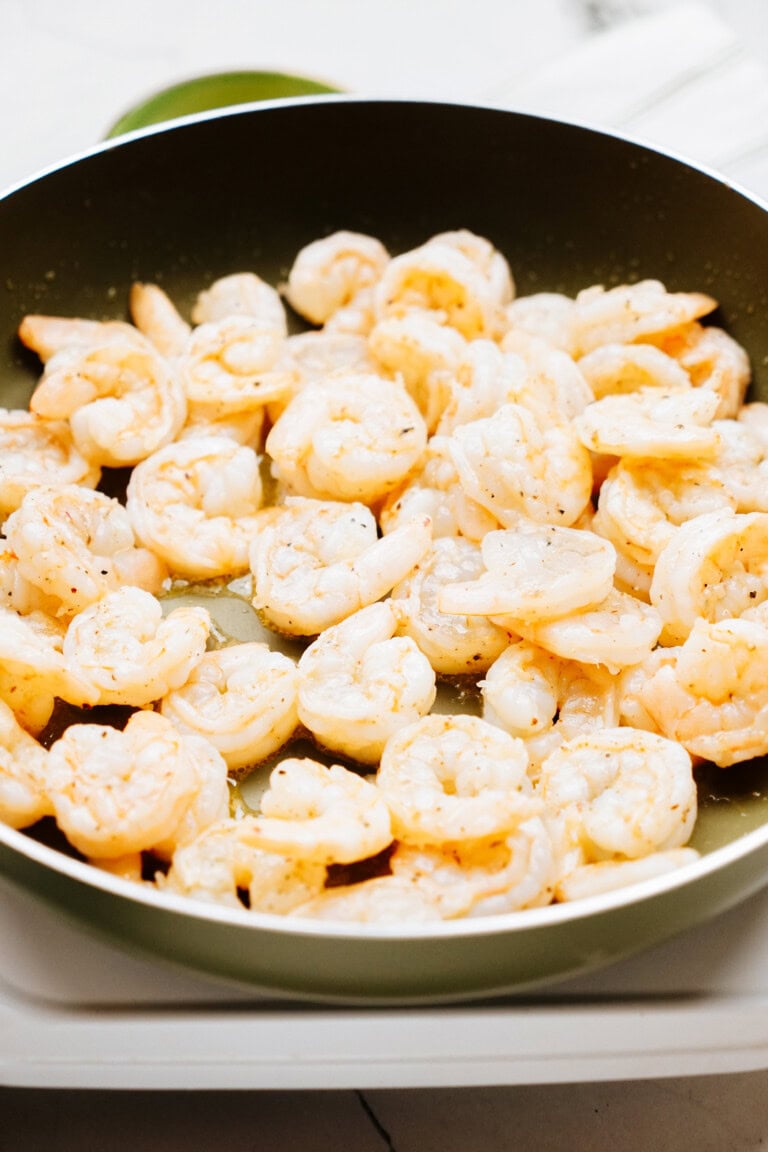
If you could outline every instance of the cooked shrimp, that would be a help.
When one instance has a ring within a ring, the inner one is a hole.
[[[262,443],[262,435],[265,422],[266,408],[260,408],[249,411],[229,413],[226,404],[212,405],[202,405],[194,404],[189,406],[187,420],[177,437],[177,441],[203,437],[226,437],[235,443],[258,450]]]
[[[421,885],[415,884],[409,879],[386,875],[353,884],[329,888],[294,909],[288,914],[292,917],[362,923],[406,924],[436,921],[442,918],[432,892],[426,892]]]
[[[377,764],[385,743],[391,734],[427,714],[435,700],[435,675],[430,663],[410,637],[394,636],[399,624],[397,605],[390,600],[365,606],[341,622],[328,628],[303,652],[298,665],[298,716],[320,745],[332,752],[365,764]]]
[[[232,316],[244,316],[258,320],[265,329],[273,329],[285,336],[287,335],[287,322],[284,306],[277,290],[253,272],[241,272],[227,275],[216,280],[197,296],[192,312],[192,322],[196,325],[222,321]]]
[[[370,352],[367,337],[351,333],[314,330],[307,332],[288,335],[276,368],[285,371],[291,378],[291,391],[281,400],[270,404],[267,409],[271,419],[275,421],[293,395],[309,384],[320,383],[337,372],[350,372],[368,374],[377,371],[377,362]]]
[[[327,320],[323,330],[327,333],[333,335],[345,335],[368,336],[376,322],[375,298],[373,286],[368,286],[361,289],[352,297],[349,303],[337,309]]]
[[[170,870],[160,890],[178,893],[199,900],[243,908],[240,892],[247,891],[247,907],[252,911],[286,915],[296,907],[322,892],[327,873],[325,865],[263,850],[255,846],[250,833],[255,817],[247,815],[238,820],[223,819],[208,827],[191,842],[179,847],[174,853]]]
[[[714,463],[637,461],[624,459],[611,469],[601,485],[593,528],[612,542],[618,551],[642,567],[652,569],[662,550],[671,540],[679,526],[695,516],[723,509],[735,509],[736,502]]]
[[[430,432],[434,431],[443,413],[451,383],[458,373],[467,350],[467,343],[457,331],[438,322],[432,315],[414,310],[402,316],[385,317],[376,323],[369,334],[368,345],[371,354],[386,373],[401,379],[412,398],[416,402]]]
[[[545,823],[538,817],[528,817],[513,832],[492,839],[447,846],[429,845],[414,847],[406,843],[398,844],[390,859],[390,867],[396,880],[409,883],[437,906],[443,918],[472,917],[502,914],[519,909],[550,904],[553,895],[555,862],[552,843]]]
[[[427,553],[431,540],[431,522],[426,517],[412,520],[378,540],[375,517],[365,505],[290,498],[275,513],[274,519],[258,532],[251,545],[250,562],[254,580],[254,606],[270,627],[292,635],[313,636],[387,594]]]
[[[105,593],[127,583],[158,591],[167,574],[164,565],[148,550],[137,547],[128,512],[118,501],[100,492],[73,485],[37,488],[27,494],[18,509],[7,518],[4,528],[8,544],[17,557],[19,573],[47,596],[59,600],[58,613],[63,615],[80,611],[97,600]]]
[[[539,771],[543,759],[564,741],[596,729],[618,726],[620,718],[618,681],[605,668],[559,658],[526,641],[519,641],[508,646],[493,664],[479,684],[483,701],[483,719],[524,740],[529,756],[529,774]]]
[[[375,289],[375,299],[378,318],[401,316],[414,309],[425,310],[434,314],[435,318],[456,330],[467,339],[496,335],[503,319],[503,310],[498,301],[495,287],[475,261],[454,244],[435,240],[393,258],[386,267]]]
[[[628,594],[614,589],[601,604],[553,620],[536,623],[521,622],[514,618],[514,628],[526,639],[559,656],[586,664],[604,664],[609,671],[616,672],[627,666],[638,663],[655,647],[662,630],[662,621],[657,609]],[[512,622],[502,616],[499,621],[503,627]]]
[[[95,489],[101,474],[100,468],[82,457],[74,446],[68,423],[62,420],[48,420],[28,411],[0,409],[0,515],[6,515],[18,508],[27,492],[36,487],[57,484],[75,484]]]
[[[298,725],[297,701],[298,673],[294,661],[262,643],[244,642],[206,653],[194,667],[185,683],[165,695],[160,702],[160,712],[173,722],[180,731],[201,734],[216,747],[232,771],[259,763],[280,749],[292,736]]]
[[[276,368],[286,339],[283,329],[248,315],[237,314],[199,325],[192,331],[183,354],[177,361],[179,377],[189,406],[224,407],[229,414],[248,412],[284,398],[290,393],[292,381],[291,373]]]
[[[143,339],[133,326],[123,321],[100,321],[75,317],[63,317],[40,314],[29,314],[24,317],[18,329],[18,336],[25,345],[37,354],[44,363],[61,351],[84,350],[113,340],[119,343],[136,341],[140,345]]]
[[[602,895],[614,890],[665,875],[699,860],[698,850],[688,847],[656,852],[636,860],[603,860],[578,867],[558,882],[555,893],[558,903]]]
[[[263,495],[258,456],[251,448],[239,445],[227,437],[197,437],[166,446],[135,467],[128,484],[126,506],[132,527],[138,540],[162,559],[173,573],[192,579],[206,579],[222,575],[239,575],[247,571],[249,545],[259,523],[258,514]]]
[[[584,446],[594,452],[620,457],[659,458],[666,460],[698,460],[715,457],[719,446],[719,437],[712,423],[718,407],[717,397],[712,393],[696,389],[669,391],[657,388],[642,388],[631,393],[606,396],[590,405],[575,419],[574,424],[578,436]]]
[[[168,295],[160,286],[150,283],[134,282],[131,286],[129,297],[129,308],[133,322],[162,355],[169,358],[177,357],[183,353],[191,332],[191,326],[185,321]]]
[[[160,602],[153,595],[138,588],[127,586],[103,595],[98,602],[77,615],[70,623],[63,641],[63,653],[71,669],[85,682],[97,691],[99,704],[126,704],[143,708],[184,684],[203,655],[211,625],[210,615],[206,609],[194,606],[175,608],[164,618]]]
[[[648,388],[659,388],[665,392],[677,392],[692,387],[691,379],[680,363],[661,349],[651,344],[608,343],[597,347],[579,359],[578,366],[597,399],[610,395],[631,393]]]
[[[0,604],[15,611],[20,615],[27,615],[34,612],[39,612],[51,617],[55,617],[61,605],[58,598],[46,595],[43,591],[25,578],[19,571],[18,557],[0,536]]]
[[[50,359],[30,401],[31,411],[50,419],[69,418],[74,443],[80,454],[96,465],[120,467],[133,465],[175,438],[186,420],[187,404],[183,387],[167,360],[135,329],[132,339],[115,339],[83,348],[67,349]]]
[[[521,515],[541,523],[573,524],[585,510],[591,499],[593,477],[589,454],[569,426],[548,425],[539,421],[529,410],[518,404],[504,404],[493,416],[457,427],[447,441],[448,450],[458,471],[462,488],[467,495],[490,511],[503,526],[512,526]]]
[[[395,586],[391,594],[400,619],[399,630],[404,634],[411,637],[426,656],[438,675],[451,677],[483,673],[508,644],[507,632],[478,615],[444,613],[438,607],[438,598],[443,586],[479,577],[485,570],[480,549],[477,545],[462,537],[443,537],[435,540],[429,553],[402,582]]]
[[[487,281],[493,299],[502,306],[507,305],[512,301],[515,293],[514,279],[508,261],[500,251],[487,239],[466,229],[455,229],[435,234],[428,239],[426,244],[448,245],[455,248],[472,261]]]
[[[94,705],[97,701],[97,692],[70,665],[63,653],[64,626],[41,612],[35,610],[22,618],[9,608],[0,607],[0,696],[12,709],[21,725],[30,732],[39,733],[49,721],[57,697],[75,705]]]
[[[526,368],[522,381],[509,399],[524,405],[543,422],[567,423],[580,414],[596,398],[581,369],[565,351],[553,347],[541,338],[513,329],[502,338],[500,347],[507,356],[519,358]]]
[[[0,821],[14,828],[24,828],[53,813],[53,807],[49,798],[46,785],[48,752],[20,725],[13,711],[0,699]]]
[[[692,323],[661,341],[661,347],[675,358],[688,375],[694,386],[711,393],[718,398],[717,417],[721,419],[736,417],[743,402],[751,379],[751,368],[749,358],[744,348],[722,329],[715,326]]]
[[[768,512],[768,440],[756,423],[746,418],[717,420],[713,424],[720,441],[719,451],[712,463],[713,471],[734,501],[735,510],[739,512]]]
[[[74,724],[49,749],[48,787],[58,826],[73,846],[84,855],[106,859],[152,848],[161,843],[171,841],[200,787],[198,759],[202,740],[180,734],[170,722],[155,712],[140,711],[132,715],[123,731],[97,724]],[[220,779],[225,785],[226,767],[220,760]],[[216,756],[215,750],[209,747],[205,755]]]
[[[638,859],[659,851],[683,847],[691,835],[697,812],[697,795],[690,756],[679,744],[653,733],[622,727],[593,731],[565,742],[543,762],[537,792],[547,809],[563,821],[567,838],[580,849],[583,864],[613,858]]]
[[[640,704],[660,731],[670,739],[678,741],[692,755],[725,767],[768,753],[768,691],[766,687],[765,669],[768,658],[768,627],[764,619],[742,618],[722,620],[712,623],[699,618],[681,647],[668,649],[668,659],[651,668],[636,691]]]
[[[663,619],[665,639],[670,643],[679,643],[687,636],[698,618],[712,622],[742,615],[744,611],[768,599],[768,513],[734,513],[727,509],[692,518],[677,530],[658,558],[650,590],[651,601]]]
[[[379,516],[382,531],[386,534],[414,519],[428,516],[433,522],[433,533],[436,538],[462,536],[472,541],[480,541],[487,532],[498,527],[498,521],[488,510],[467,496],[460,487],[458,472],[448,453],[446,437],[434,436],[429,440],[419,469],[400,487],[394,490],[381,505]]]
[[[695,292],[669,292],[660,281],[648,279],[631,285],[623,285],[607,290],[599,285],[581,291],[577,294],[571,330],[576,354],[581,355],[608,343],[630,343],[662,335],[675,330],[713,311],[718,302],[706,294]]]
[[[290,305],[301,315],[314,324],[324,324],[340,309],[350,304],[360,291],[378,282],[389,261],[389,254],[381,242],[372,236],[349,231],[337,231],[302,248],[297,255],[290,270],[284,294]]]
[[[311,759],[286,758],[271,772],[269,787],[261,800],[261,813],[250,822],[249,837],[254,846],[318,864],[347,863],[368,858],[384,850],[393,840],[388,806],[373,783],[339,765],[327,767]]]
[[[194,841],[206,828],[228,817],[230,809],[230,792],[226,762],[208,738],[192,733],[182,733],[184,740],[184,752],[192,763],[197,777],[197,785],[179,820],[167,837],[157,840],[153,846],[153,853],[164,860],[170,860],[178,848]]]
[[[308,385],[291,400],[270,431],[266,443],[266,451],[272,459],[274,475],[294,494],[313,498],[372,502],[385,496],[400,484],[418,464],[425,448],[427,437],[426,427],[416,405],[403,386],[376,375],[350,373],[335,375],[328,384]]]
[[[515,528],[487,533],[480,546],[485,571],[474,580],[446,584],[436,598],[441,611],[489,616],[499,614],[530,623],[545,621],[599,604],[611,592],[616,560],[614,547],[609,542],[589,531],[521,520]]]
[[[528,373],[525,363],[519,356],[504,353],[497,344],[488,339],[476,339],[466,343],[465,351],[448,381],[443,410],[437,425],[437,433],[445,437],[462,425],[491,416],[501,405],[515,401],[524,388]]]
[[[520,334],[542,339],[550,346],[572,355],[576,349],[573,328],[576,317],[576,307],[575,300],[561,293],[542,292],[515,298],[505,309],[510,334]]]
[[[378,788],[390,809],[395,837],[416,845],[454,843],[510,834],[524,819],[538,813],[527,774],[527,756],[523,742],[479,718],[467,715],[429,715],[393,734],[385,746],[376,780]]]

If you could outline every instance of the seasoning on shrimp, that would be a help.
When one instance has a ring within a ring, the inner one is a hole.
[[[218,576],[239,575],[247,571],[250,541],[259,526],[258,511],[262,503],[262,484],[256,452],[225,437],[196,437],[166,446],[135,467],[127,488],[126,508],[135,534],[142,544],[160,557],[174,574],[193,579],[207,579]]]
[[[182,731],[202,735],[217,748],[231,770],[239,770],[267,759],[287,743],[298,726],[297,698],[298,688],[298,673],[293,660],[262,643],[246,642],[205,653],[191,671],[186,681],[166,694],[160,702],[160,711]]]
[[[362,608],[343,621],[326,629],[303,653],[298,664],[298,715],[322,748],[364,764],[377,764],[387,740],[393,733],[427,713],[435,701],[435,674],[427,658],[410,637],[394,635],[400,624],[399,601],[389,600]]]

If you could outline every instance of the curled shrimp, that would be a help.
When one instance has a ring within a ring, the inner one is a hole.
[[[272,459],[275,474],[293,494],[320,499],[360,501],[370,503],[385,496],[400,484],[418,464],[425,448],[427,437],[426,427],[416,405],[403,386],[373,374],[336,374],[327,385],[308,385],[291,400],[270,431],[266,443],[266,451]]]
[[[324,864],[353,862],[371,857],[384,850],[393,840],[388,806],[373,783],[339,765],[325,766],[311,759],[287,758],[271,772],[269,787],[261,799],[261,813],[250,822],[249,836],[256,847],[285,854],[304,861]]]
[[[82,350],[112,341],[119,343],[130,342],[142,343],[142,338],[133,326],[123,321],[99,321],[77,317],[64,317],[41,314],[28,314],[22,320],[18,329],[18,335],[23,344],[37,354],[44,364],[58,353]]]
[[[245,314],[237,314],[201,324],[193,329],[183,353],[177,361],[179,375],[189,406],[194,410],[201,405],[205,411],[224,407],[229,414],[249,412],[285,398],[291,391],[291,375],[276,368],[285,340],[285,333],[282,327]]]
[[[95,489],[101,474],[100,468],[82,457],[74,445],[68,423],[62,420],[48,420],[28,411],[0,409],[0,515],[6,515],[18,508],[27,492],[36,487],[57,484],[75,484]]]
[[[636,860],[604,860],[579,866],[562,878],[556,886],[555,895],[558,902],[566,902],[601,895],[629,885],[662,876],[699,860],[700,853],[691,846],[656,852]]]
[[[198,325],[222,321],[232,316],[245,316],[258,320],[263,327],[287,336],[287,322],[284,306],[277,290],[253,272],[246,271],[227,275],[216,280],[206,289],[198,294],[192,312],[193,324]]]
[[[161,558],[172,572],[191,579],[206,579],[222,575],[238,575],[247,572],[249,544],[259,522],[258,513],[263,496],[258,457],[254,450],[224,437],[197,437],[166,446],[135,467],[128,484],[126,507],[134,533],[141,543]]]
[[[679,528],[658,557],[650,590],[651,601],[664,621],[664,635],[669,643],[678,643],[685,639],[698,618],[713,622],[725,618],[738,616],[768,599],[768,513],[739,513],[723,510],[693,518]]]
[[[203,736],[217,748],[231,770],[238,770],[263,761],[287,743],[298,726],[297,700],[298,674],[294,661],[262,643],[245,642],[205,653],[194,667],[185,683],[166,694],[160,702],[160,712],[173,722],[179,730]]]
[[[47,596],[59,602],[58,614],[66,615],[80,611],[96,601],[107,592],[127,583],[158,591],[167,574],[164,565],[148,550],[137,546],[128,512],[117,500],[99,492],[73,485],[35,489],[28,493],[17,510],[8,517],[4,527],[7,542],[17,558],[19,573]]]
[[[715,462],[691,462],[637,461],[624,458],[610,469],[600,488],[593,529],[613,543],[619,554],[626,556],[637,565],[652,570],[661,552],[673,537],[678,527],[693,517],[723,509],[735,509],[736,499],[730,492]]]
[[[250,548],[250,563],[254,581],[253,604],[268,626],[290,635],[314,636],[364,606],[384,597],[427,553],[431,540],[431,523],[428,518],[413,519],[379,540],[375,518],[365,505],[288,498],[256,535]]]
[[[508,834],[537,809],[527,775],[527,756],[523,742],[479,718],[466,715],[429,715],[395,733],[385,745],[376,779],[378,789],[390,809],[395,837],[415,845],[455,843]]]
[[[459,484],[459,474],[448,452],[446,437],[433,436],[428,441],[421,465],[406,481],[386,498],[380,507],[379,520],[383,533],[387,534],[413,519],[428,516],[433,522],[433,533],[436,538],[460,536],[475,542],[480,541],[487,532],[498,527],[498,522],[491,512],[466,495]]]
[[[595,396],[580,367],[568,353],[558,348],[554,348],[543,339],[512,329],[503,337],[500,347],[508,359],[514,357],[526,365],[522,379],[509,399],[526,406],[542,421],[562,424],[570,422],[595,400]]]
[[[713,423],[719,437],[720,447],[711,467],[734,502],[734,510],[740,512],[768,512],[768,440],[755,422],[750,422],[748,413],[744,418],[718,420]]]
[[[612,673],[642,661],[655,646],[662,631],[662,620],[656,608],[614,588],[600,604],[552,620],[530,623],[517,620],[509,621],[504,617],[498,618],[503,627],[511,623],[522,637],[556,655],[585,664],[604,664]]]
[[[710,622],[698,619],[681,647],[667,649],[667,658],[648,668],[636,691],[639,703],[656,728],[670,739],[678,741],[691,755],[725,767],[768,753],[768,694],[766,690],[765,669],[768,658],[768,624],[751,613],[747,617]]]
[[[0,604],[24,616],[38,612],[50,617],[55,617],[61,605],[58,598],[49,596],[23,576],[19,570],[18,557],[7,545],[6,541],[0,538]]]
[[[621,726],[590,732],[563,743],[542,765],[537,791],[547,811],[563,822],[566,839],[578,847],[584,864],[610,858],[639,859],[655,852],[682,847],[690,837],[697,814],[697,795],[690,755],[680,745],[657,734]]]
[[[655,388],[646,388],[623,395],[609,395],[588,406],[575,420],[575,429],[582,443],[591,451],[608,455],[671,460],[698,460],[715,457],[719,446],[717,431],[712,425],[718,406],[717,398],[711,393],[694,389],[671,392]]]
[[[524,388],[528,374],[525,363],[520,357],[502,352],[498,345],[489,339],[477,339],[467,342],[463,355],[447,382],[447,395],[436,430],[439,436],[447,436],[461,425],[490,416],[503,404],[515,401]]]
[[[515,287],[513,275],[506,257],[486,238],[466,229],[457,229],[442,232],[431,236],[426,243],[454,247],[472,261],[485,278],[492,297],[499,305],[507,305],[514,299]]]
[[[73,618],[68,627],[63,643],[63,654],[72,670],[97,692],[99,704],[123,704],[145,707],[185,683],[194,667],[203,656],[211,624],[210,616],[206,609],[194,606],[175,608],[164,618],[160,602],[149,593],[135,587],[125,586],[113,592],[108,592],[96,603]]]
[[[179,894],[201,901],[242,908],[241,892],[247,891],[247,907],[252,911],[284,915],[322,892],[327,874],[325,865],[263,850],[255,846],[250,835],[254,817],[247,815],[239,819],[223,819],[207,827],[193,841],[176,848],[162,890]]]
[[[287,373],[291,381],[290,392],[280,400],[269,404],[267,409],[273,424],[292,397],[308,385],[324,382],[327,378],[339,372],[368,374],[377,372],[377,362],[370,352],[367,338],[358,334],[323,330],[313,330],[301,333],[288,335],[276,368]]]
[[[140,711],[132,715],[123,731],[97,724],[74,724],[49,749],[48,786],[57,824],[72,845],[86,856],[108,859],[173,843],[178,829],[201,786],[201,761],[207,768],[212,760],[218,761],[219,797],[226,803],[226,766],[213,749],[199,738],[181,735],[168,720],[154,712]],[[219,804],[216,819],[224,815]]]
[[[667,334],[714,310],[718,304],[711,296],[697,292],[669,292],[661,281],[646,279],[634,284],[607,289],[598,284],[577,294],[571,330],[576,354],[582,355],[599,346],[611,343],[631,343]]]
[[[545,425],[521,404],[504,404],[493,416],[468,423],[456,428],[448,439],[448,450],[459,474],[461,486],[466,494],[493,514],[504,527],[511,526],[521,515],[540,523],[573,524],[590,504],[593,478],[589,454],[568,425]]]
[[[524,740],[529,756],[529,772],[538,771],[544,759],[564,741],[598,728],[618,726],[620,718],[618,681],[604,667],[560,659],[525,640],[510,644],[491,666],[480,683],[483,705],[483,718]]]
[[[374,290],[376,312],[379,319],[390,316],[401,316],[414,309],[433,313],[440,322],[449,325],[467,339],[496,335],[503,311],[497,297],[495,287],[475,260],[454,244],[446,241],[433,240],[391,259]]]
[[[718,399],[717,415],[719,419],[737,417],[751,380],[751,367],[748,355],[743,347],[721,328],[713,325],[705,326],[694,322],[671,334],[660,342],[663,349],[673,356],[684,370],[695,387],[711,393]]]
[[[341,230],[321,239],[313,241],[299,251],[290,270],[284,294],[290,305],[301,315],[314,324],[326,324],[338,310],[347,306],[364,290],[377,283],[389,262],[389,254],[379,239],[360,233]]]
[[[22,617],[9,608],[0,605],[0,698],[10,706],[22,727],[34,733],[39,733],[50,719],[56,698],[78,705],[94,705],[98,694],[69,664],[63,653],[64,626],[41,611],[34,611]]]
[[[576,300],[561,293],[543,292],[517,297],[506,306],[505,311],[509,335],[514,339],[518,336],[529,336],[545,341],[549,346],[572,355],[577,351],[573,330],[576,317]]]
[[[294,908],[290,915],[294,917],[344,922],[398,924],[432,922],[442,919],[440,910],[432,892],[426,892],[423,885],[413,883],[410,879],[385,875],[349,885],[330,887],[306,902]]]
[[[426,557],[416,565],[412,572],[391,591],[400,620],[400,631],[413,639],[428,659],[437,675],[450,677],[482,673],[502,652],[508,641],[507,632],[478,615],[451,614],[440,611],[438,601],[443,586],[479,577],[485,570],[480,547],[465,538],[449,536],[436,539]]]
[[[390,859],[390,867],[395,880],[409,883],[440,909],[442,918],[471,917],[502,914],[521,909],[549,904],[553,896],[555,859],[552,842],[545,821],[534,815],[522,821],[513,832],[488,840],[472,841],[455,845],[427,845],[415,847],[405,843],[398,844]]]
[[[415,310],[402,316],[385,317],[375,324],[368,337],[369,350],[384,372],[394,377],[399,377],[418,406],[429,431],[433,432],[441,419],[451,383],[459,371],[467,346],[463,337],[453,329],[439,323],[433,316]]]
[[[129,308],[133,322],[141,333],[147,338],[162,355],[170,359],[180,356],[186,347],[191,331],[191,327],[178,311],[172,300],[159,285],[136,281],[131,286],[129,296]]]
[[[531,623],[550,619],[599,604],[612,589],[615,566],[615,550],[609,542],[589,531],[521,520],[515,528],[487,533],[480,546],[485,570],[475,580],[446,584],[437,597],[438,607],[443,611],[489,616],[500,615]]]
[[[132,339],[113,339],[99,344],[65,350],[48,360],[43,374],[30,400],[30,410],[48,419],[69,419],[74,443],[79,453],[94,464],[115,467],[132,466],[175,438],[186,420],[187,403],[183,387],[167,360],[136,330]]]
[[[387,740],[392,734],[427,713],[435,701],[435,675],[430,663],[411,638],[394,635],[400,622],[396,603],[390,600],[366,606],[339,623],[326,629],[303,653],[298,664],[298,716],[323,748],[365,764],[377,764]]]
[[[578,367],[592,390],[595,399],[601,399],[606,396],[631,393],[648,388],[659,388],[665,392],[676,392],[692,387],[689,375],[676,359],[654,345],[639,343],[631,344],[612,343],[599,346],[579,359]]]
[[[49,798],[46,785],[48,752],[20,725],[12,709],[0,699],[0,821],[14,828],[24,828],[53,813],[53,807]]]

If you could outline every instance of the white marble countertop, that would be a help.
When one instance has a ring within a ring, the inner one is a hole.
[[[127,107],[163,85],[220,69],[256,68],[302,73],[361,94],[445,98],[529,107],[620,128],[716,168],[760,195],[768,195],[768,4],[763,0],[707,0],[685,9],[659,0],[392,0],[384,4],[355,0],[136,0],[127,5],[105,0],[4,0],[0,60],[0,188],[96,143]],[[757,1150],[768,1137],[768,1073],[754,1073],[599,1084],[365,1092],[117,1093],[0,1089],[0,1149],[61,1152],[93,1148],[103,1152],[194,1152],[220,1145],[233,1152],[257,1149],[376,1152],[495,1152],[511,1148],[664,1151],[696,1147],[698,1152]],[[639,37],[627,36],[635,16],[647,20]]]

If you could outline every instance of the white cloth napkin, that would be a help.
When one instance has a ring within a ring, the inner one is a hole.
[[[685,2],[645,15],[634,17],[591,37],[557,57],[533,74],[499,85],[484,95],[495,104],[545,114],[592,125],[612,128],[715,169],[768,198],[768,69],[751,55],[734,30],[703,3]]]

